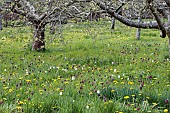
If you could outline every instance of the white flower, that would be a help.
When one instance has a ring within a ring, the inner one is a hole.
[[[72,76],[72,80],[75,80],[76,77],[74,76]]]
[[[120,78],[120,75],[118,75],[118,78]]]
[[[89,109],[89,106],[87,104],[86,109]]]
[[[77,70],[77,67],[73,68],[76,70]]]
[[[114,72],[116,72],[116,69],[114,69]]]
[[[67,72],[69,70],[65,69],[63,69],[61,70]]]
[[[100,94],[100,90],[97,90],[97,94]]]
[[[62,92],[60,92],[59,95],[62,95]]]
[[[116,63],[114,62],[112,62],[112,65]]]

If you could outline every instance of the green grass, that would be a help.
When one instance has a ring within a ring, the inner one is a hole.
[[[166,111],[167,108],[170,112],[170,106],[168,100],[170,100],[170,63],[167,56],[168,50],[167,38],[163,39],[159,38],[159,31],[155,30],[142,30],[140,40],[135,39],[136,29],[127,27],[119,23],[118,22],[114,31],[110,29],[110,22],[106,21],[102,21],[98,22],[88,22],[64,25],[62,35],[50,43],[50,39],[56,37],[49,33],[48,26],[46,29],[46,46],[47,50],[44,52],[39,52],[31,51],[31,43],[33,30],[29,27],[17,28],[4,28],[4,30],[0,32],[0,78],[0,112],[5,113],[19,112],[32,113],[84,113],[133,113],[146,113],[144,112],[160,113]]]

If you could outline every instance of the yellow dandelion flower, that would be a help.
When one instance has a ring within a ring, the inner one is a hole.
[[[23,78],[24,77],[19,77],[19,80],[22,80]]]
[[[121,84],[124,84],[124,82],[121,82]]]
[[[92,95],[94,93],[90,92],[89,95]]]
[[[27,83],[32,81],[30,80],[26,80]]]
[[[17,109],[19,110],[23,108],[20,106],[16,106],[16,110]]]
[[[24,104],[24,102],[20,101],[17,103],[20,105]]]
[[[70,83],[66,81],[65,83],[64,81],[64,84],[68,84]]]
[[[168,109],[164,109],[164,112],[167,113],[168,113]]]
[[[13,89],[9,89],[8,93],[9,91],[9,93],[13,92]]]
[[[133,85],[135,83],[133,82],[128,82],[128,84]]]
[[[59,80],[62,78],[58,77],[58,81]]]
[[[111,90],[112,93],[116,91],[115,90]]]
[[[124,96],[124,99],[128,99],[130,97],[128,96]]]
[[[3,87],[4,90],[8,89],[8,87]]]

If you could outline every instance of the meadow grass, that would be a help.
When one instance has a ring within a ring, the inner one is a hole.
[[[88,22],[63,25],[62,30],[62,34],[59,38],[57,35],[54,41],[50,42],[51,39],[55,37],[49,33],[48,26],[46,29],[46,52],[39,52],[31,51],[31,43],[33,35],[33,31],[30,26],[15,28],[4,28],[4,30],[0,32],[0,106],[0,112],[5,113],[19,112],[32,113],[103,113],[143,113],[147,112],[158,113],[170,111],[170,88],[170,62],[168,56],[168,49],[167,38],[163,39],[159,38],[159,31],[155,30],[142,30],[140,40],[135,40],[136,29],[117,23],[115,30],[111,30],[110,27],[111,23],[108,21],[101,21],[97,22]]]

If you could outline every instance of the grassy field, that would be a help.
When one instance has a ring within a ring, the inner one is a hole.
[[[167,38],[163,39],[159,38],[159,31],[155,30],[142,30],[141,36],[141,40],[135,40],[136,29],[124,26],[118,22],[115,30],[111,30],[110,27],[111,23],[108,21],[101,21],[99,22],[89,22],[64,25],[62,34],[60,37],[56,37],[54,41],[50,43],[50,40],[55,37],[48,32],[48,27],[46,32],[47,50],[44,52],[37,52],[31,51],[31,43],[33,30],[29,27],[19,28],[4,28],[4,30],[0,32],[0,113],[16,113],[20,112],[31,113],[114,113],[161,113],[170,111],[170,62],[168,56],[168,49]]]

